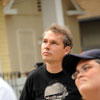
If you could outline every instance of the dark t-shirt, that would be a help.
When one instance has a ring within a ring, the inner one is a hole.
[[[70,77],[69,75],[65,74],[62,72],[54,74],[49,73],[46,69],[45,65],[42,66],[38,68],[33,70],[30,74],[27,79],[21,95],[20,98],[20,100],[82,100],[80,99],[81,97],[75,86],[74,82]]]

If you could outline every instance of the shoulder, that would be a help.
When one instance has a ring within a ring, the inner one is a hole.
[[[6,100],[16,100],[16,96],[11,86],[2,79],[0,77],[0,100],[1,100],[2,97],[2,100],[3,100],[4,97],[5,99]]]
[[[35,75],[37,75],[38,73],[38,75],[44,72],[45,70],[45,65],[43,65],[41,66],[37,68],[36,68],[30,72],[29,77]]]
[[[45,77],[44,69],[45,71],[45,66],[43,66],[45,65],[41,66],[37,68],[30,72],[30,73],[27,78],[25,83],[25,87],[28,89],[29,88],[35,87],[36,89],[36,85],[41,82],[41,81],[43,78],[44,75]]]
[[[1,77],[0,80],[0,91],[1,89],[5,89],[8,90],[6,89],[10,90],[11,88],[6,81],[4,81]]]
[[[31,80],[32,79],[33,80],[38,78],[45,73],[45,65],[43,65],[39,67],[32,70],[29,74],[27,78],[27,80]]]

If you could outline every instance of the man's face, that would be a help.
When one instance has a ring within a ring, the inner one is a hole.
[[[43,39],[41,47],[41,51],[42,57],[45,62],[62,62],[62,60],[65,54],[69,53],[70,49],[69,46],[68,46],[69,49],[68,50],[66,49],[67,47],[65,48],[64,49],[63,39],[62,41],[63,35],[59,34],[55,34],[55,33],[51,31],[47,31],[45,34],[44,38]]]

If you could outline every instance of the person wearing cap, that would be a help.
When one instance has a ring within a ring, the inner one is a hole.
[[[90,49],[92,50],[88,50],[86,51],[81,54],[70,54],[65,56],[62,63],[63,67],[63,71],[66,73],[68,73],[73,77],[71,78],[75,79],[75,83],[80,93],[84,99],[85,100],[100,100],[100,49]]]

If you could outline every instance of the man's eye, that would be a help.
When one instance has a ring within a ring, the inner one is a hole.
[[[48,41],[43,40],[42,43],[46,43]]]
[[[52,42],[52,44],[57,44],[57,42]]]
[[[54,41],[52,44],[56,44]]]

